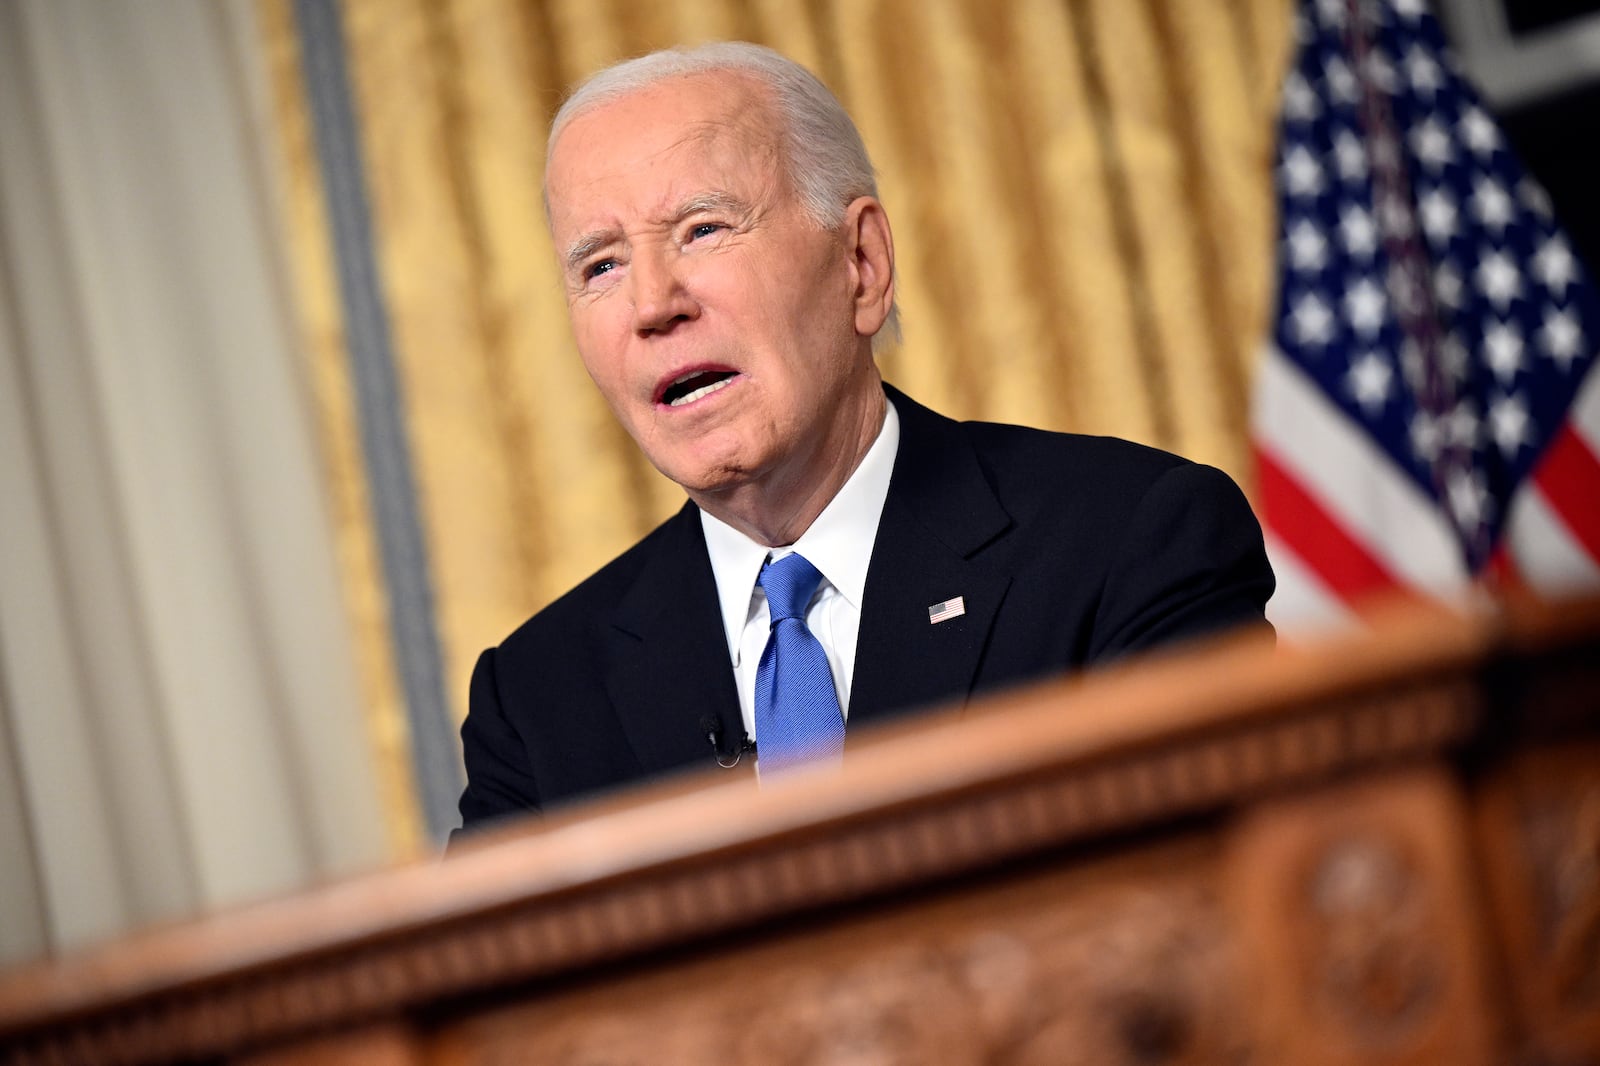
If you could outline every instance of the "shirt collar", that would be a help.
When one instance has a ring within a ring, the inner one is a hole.
[[[757,542],[702,509],[700,517],[717,590],[730,656],[737,666],[741,635],[750,615],[756,579],[769,554],[780,557],[792,551],[801,553],[856,610],[860,610],[868,567],[899,444],[899,420],[892,401],[886,401],[884,421],[879,434],[852,475],[795,544],[777,550]]]

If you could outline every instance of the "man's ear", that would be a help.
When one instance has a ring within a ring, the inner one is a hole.
[[[847,208],[844,230],[850,259],[855,311],[855,331],[862,336],[873,336],[882,328],[888,317],[894,299],[894,247],[889,222],[882,204],[874,197],[864,196],[856,199]]]

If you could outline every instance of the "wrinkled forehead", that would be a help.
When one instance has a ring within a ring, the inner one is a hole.
[[[546,170],[545,195],[547,214],[553,224],[570,202],[598,189],[637,183],[642,176],[651,178],[666,199],[683,192],[667,186],[704,180],[709,172],[769,170],[781,155],[781,129],[766,88],[745,74],[720,71],[672,77],[600,102],[572,117],[553,140]]]

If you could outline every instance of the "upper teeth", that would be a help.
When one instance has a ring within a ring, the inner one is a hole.
[[[670,406],[681,406],[695,401],[727,385],[734,379],[730,376],[700,387],[670,401]],[[676,385],[698,375],[693,373],[683,376],[672,383]]]

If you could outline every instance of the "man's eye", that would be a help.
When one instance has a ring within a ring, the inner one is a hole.
[[[591,280],[613,270],[617,265],[615,259],[604,259],[593,263],[586,267],[583,273],[585,280]]]
[[[704,238],[724,228],[723,224],[713,223],[700,223],[693,226],[690,232],[690,239],[695,240]]]

